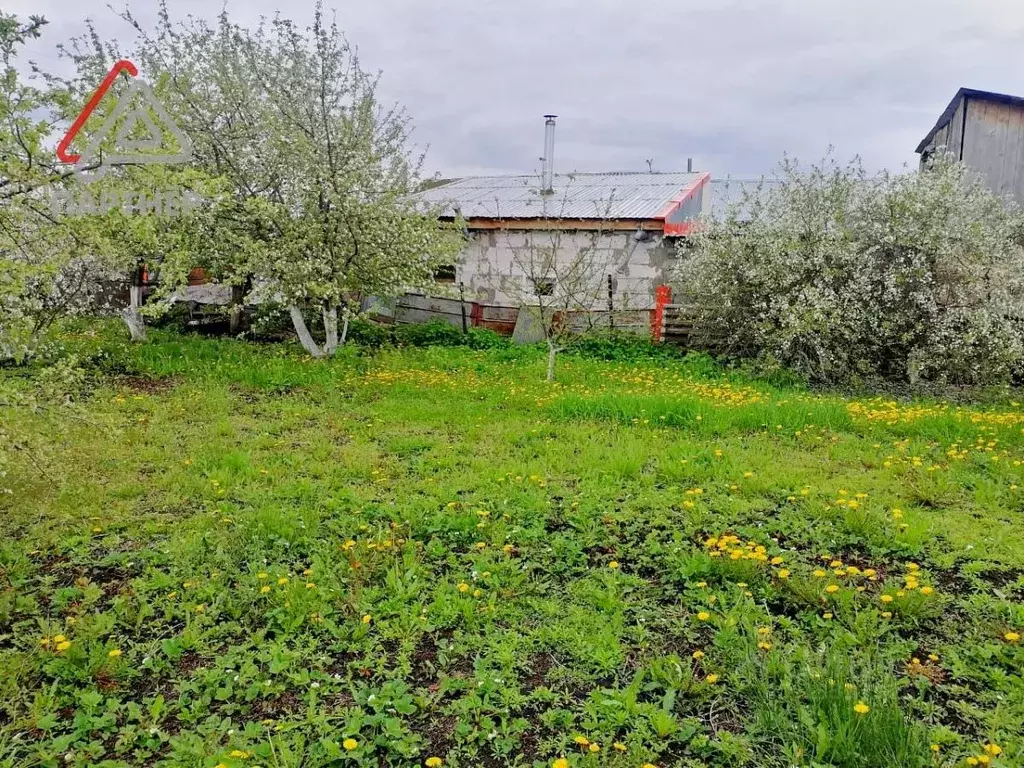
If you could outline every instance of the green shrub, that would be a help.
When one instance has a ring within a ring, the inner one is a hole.
[[[464,334],[460,329],[444,321],[438,320],[433,320],[427,323],[396,326],[394,334],[396,342],[401,345],[412,346],[464,346]]]
[[[373,349],[378,349],[393,342],[393,332],[390,327],[381,325],[359,317],[350,319],[347,335],[347,342]]]
[[[631,361],[649,359],[662,359],[669,358],[678,360],[682,355],[681,348],[671,345],[653,343],[647,336],[623,331],[597,331],[575,338],[566,349],[568,353],[590,358],[619,361]]]
[[[449,323],[439,320],[434,320],[427,323],[396,326],[394,333],[395,342],[400,345],[421,347],[434,346],[452,347],[457,346],[467,346],[474,349],[490,349],[510,346],[510,340],[488,329],[476,328],[468,328],[465,333],[459,328]]]

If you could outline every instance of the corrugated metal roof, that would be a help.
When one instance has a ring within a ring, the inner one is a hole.
[[[960,88],[944,111],[940,116],[935,125],[918,145],[916,152],[921,153],[925,150],[937,132],[948,123],[958,108],[960,101],[964,98],[977,99],[1016,106],[1024,106],[1024,98],[1007,94],[968,88]]]
[[[543,195],[539,194],[540,180],[536,175],[478,177],[463,178],[415,194],[412,199],[434,206],[444,206],[444,216],[456,216],[456,209],[465,218],[565,218],[588,219],[653,219],[674,199],[700,179],[701,173],[667,173],[613,172],[564,174],[554,176],[553,194]]]
[[[745,204],[748,195],[757,195],[760,188],[762,194],[766,194],[779,186],[781,182],[767,179],[713,179],[709,181],[706,194],[710,194],[711,204],[709,214],[716,219],[724,219],[733,208],[737,208],[737,217],[741,220],[748,218],[749,214],[748,208]]]

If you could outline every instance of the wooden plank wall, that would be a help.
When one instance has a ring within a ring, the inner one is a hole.
[[[963,161],[983,175],[991,189],[1000,195],[1011,195],[1020,203],[1024,204],[1024,108],[976,99],[968,99],[967,122],[963,150]]]

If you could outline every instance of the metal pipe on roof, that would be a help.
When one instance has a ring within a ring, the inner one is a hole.
[[[541,191],[544,195],[553,193],[553,181],[554,171],[553,167],[554,159],[554,141],[555,123],[556,115],[549,114],[544,115],[545,121],[545,143],[542,170],[542,187]]]

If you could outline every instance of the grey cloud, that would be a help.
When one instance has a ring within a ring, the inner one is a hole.
[[[1012,0],[862,0],[856,4],[837,0],[632,0],[423,0],[335,0],[336,19],[360,50],[366,67],[383,70],[381,97],[403,103],[416,120],[416,142],[430,147],[426,167],[445,176],[493,172],[528,172],[537,168],[542,145],[542,113],[560,114],[556,159],[559,170],[638,170],[651,157],[660,171],[684,168],[687,156],[718,176],[770,173],[784,152],[812,160],[834,144],[840,158],[860,154],[870,168],[895,167],[914,160],[913,149],[960,85],[1024,93],[1020,51],[1024,36],[1024,6]],[[100,0],[8,0],[8,9],[60,19],[33,48],[43,65],[51,65],[53,43],[83,29],[78,20],[90,14],[104,34],[125,36],[126,30]],[[227,8],[238,21],[253,23],[276,10],[280,0],[230,1]],[[171,5],[176,16],[211,14],[220,9],[200,0],[176,0]],[[311,3],[291,3],[282,12],[304,23],[311,17]],[[142,18],[153,16],[152,6],[136,2],[132,9]]]

